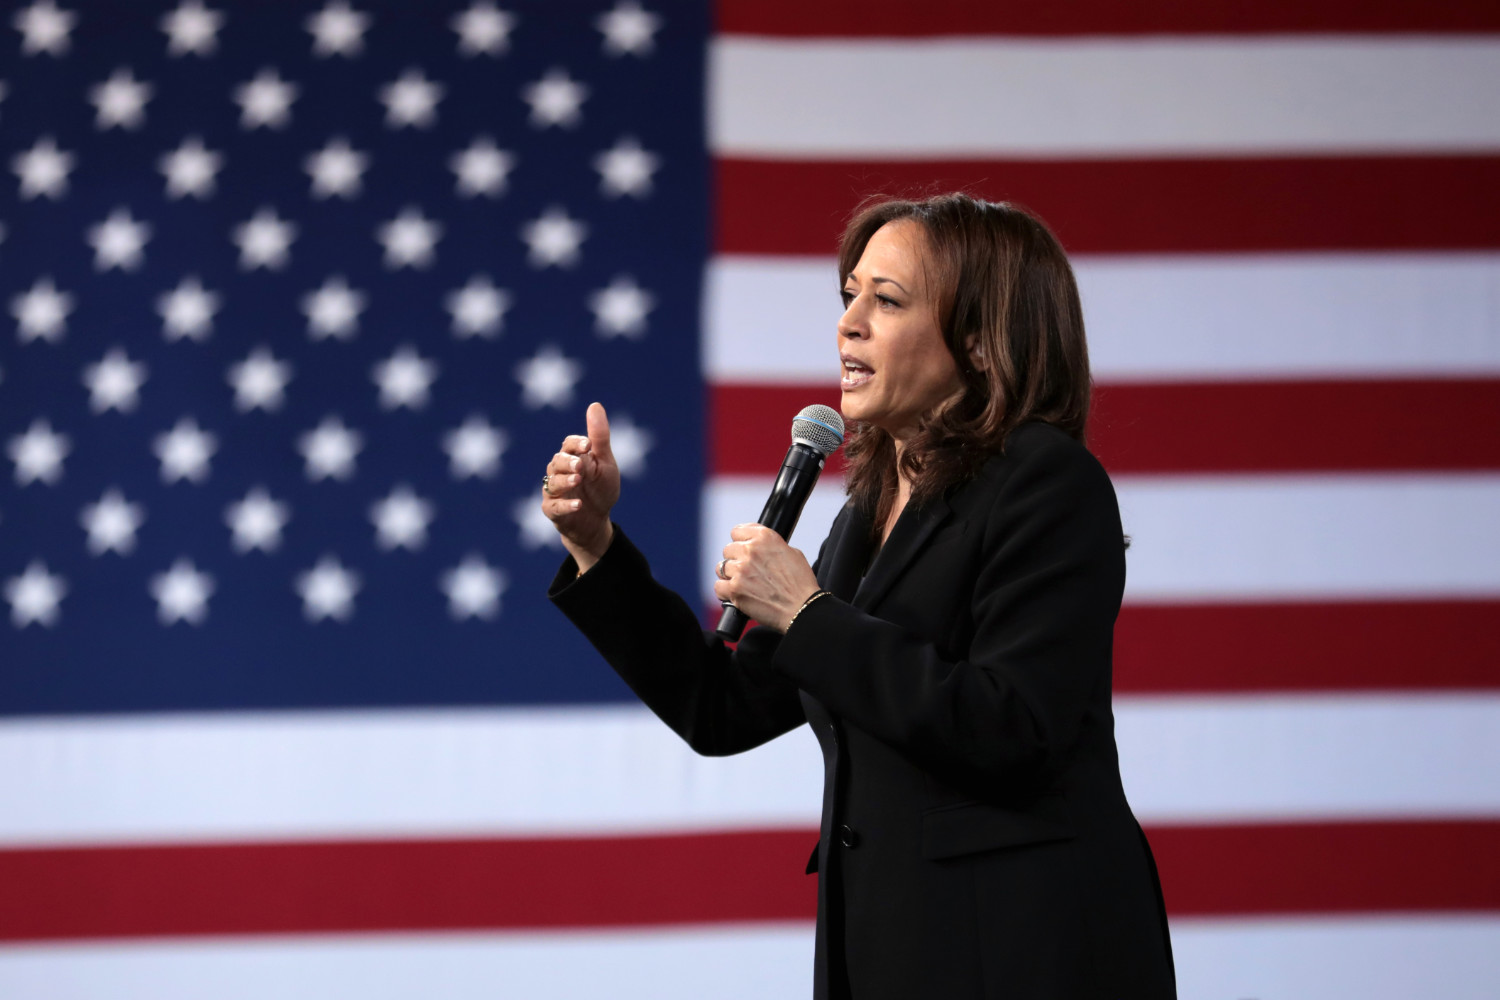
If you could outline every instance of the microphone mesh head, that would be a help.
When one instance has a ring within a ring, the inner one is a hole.
[[[835,410],[827,406],[814,404],[806,407],[797,414],[792,425],[792,441],[810,446],[826,457],[838,449],[844,441],[844,424],[841,415]]]

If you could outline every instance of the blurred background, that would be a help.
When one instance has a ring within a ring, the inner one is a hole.
[[[1115,659],[1116,718],[1127,794],[1157,849],[1184,998],[1495,997],[1500,972],[1500,8],[1479,2],[991,5],[942,0],[512,2],[12,0],[0,6],[0,926],[0,998],[787,997],[809,992],[815,885],[801,870],[816,837],[821,763],[805,729],[729,761],[697,759],[645,711],[544,598],[562,554],[536,503],[544,463],[595,398],[609,406],[626,486],[618,514],[662,580],[708,611],[712,565],[729,529],[758,511],[801,406],[837,402],[835,239],[862,197],[960,189],[1029,206],[1059,233],[1080,278],[1097,387],[1089,442],[1113,476],[1132,543]],[[835,460],[794,539],[814,548],[842,501]]]

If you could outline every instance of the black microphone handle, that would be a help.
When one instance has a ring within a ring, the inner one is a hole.
[[[824,466],[825,456],[812,447],[795,441],[785,457],[774,486],[757,522],[773,530],[784,539],[789,541],[804,506]],[[724,610],[715,632],[727,641],[738,641],[750,619],[728,602],[721,602]]]

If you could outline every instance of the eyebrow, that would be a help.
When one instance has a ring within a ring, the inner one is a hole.
[[[903,285],[891,278],[876,276],[871,279],[871,284],[875,285],[884,284],[890,284],[895,286],[904,293],[911,294]],[[847,286],[849,279],[853,277],[852,273],[845,281],[845,286]]]

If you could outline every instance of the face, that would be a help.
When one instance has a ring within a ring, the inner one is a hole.
[[[923,261],[928,249],[925,234],[917,222],[899,219],[875,231],[842,289],[846,310],[837,327],[842,367],[842,411],[845,418],[871,423],[889,432],[900,445],[914,433],[922,416],[961,390],[960,375],[937,324],[937,305],[927,284]]]

